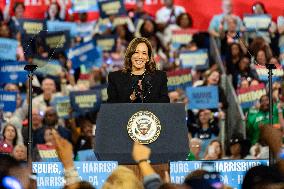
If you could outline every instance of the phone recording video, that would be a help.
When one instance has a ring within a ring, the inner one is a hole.
[[[212,187],[216,189],[220,189],[224,186],[221,180],[221,178],[220,173],[216,171],[215,164],[214,162],[203,162],[202,165],[202,169],[208,172],[209,173],[204,174],[203,179],[207,181]]]

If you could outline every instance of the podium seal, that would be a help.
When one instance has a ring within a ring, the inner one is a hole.
[[[155,141],[159,137],[161,130],[161,126],[160,121],[156,115],[151,112],[147,111],[139,111],[132,115],[129,120],[127,126],[127,130],[128,134],[133,141],[137,141],[141,144],[149,144]]]

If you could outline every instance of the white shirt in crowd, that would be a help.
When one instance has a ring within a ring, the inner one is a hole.
[[[170,20],[171,13],[172,13],[172,9],[169,8],[164,6],[165,7],[163,7],[157,11],[156,16],[156,22],[159,23],[166,23]],[[171,23],[175,23],[176,20],[175,20],[180,14],[185,12],[185,11],[184,7],[175,5],[173,6],[174,12],[174,17],[171,18],[171,19],[175,19],[170,21]]]

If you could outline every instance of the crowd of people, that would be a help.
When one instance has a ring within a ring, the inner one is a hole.
[[[142,176],[142,181],[136,176],[132,170],[122,165],[120,165],[114,169],[102,186],[103,189],[122,189],[127,188],[144,189],[162,189],[166,188],[175,189],[193,189],[197,188],[208,189],[222,189],[231,188],[230,186],[223,184],[220,175],[216,172],[211,172],[206,170],[200,169],[195,170],[189,173],[181,184],[170,183],[169,174],[166,172],[164,177],[161,177],[154,169],[151,165],[149,160],[151,155],[151,149],[147,146],[134,142],[132,150],[132,159],[138,164],[138,168]],[[242,189],[257,189],[261,188],[266,189],[271,188],[282,189],[284,185],[283,178],[284,172],[283,159],[279,159],[274,165],[267,166],[261,165],[253,167],[247,171],[242,184]],[[64,176],[65,184],[64,188],[69,189],[91,189],[95,188],[89,182],[81,180],[77,171],[74,165],[73,154],[73,145],[61,136],[55,129],[51,129],[52,136],[51,136],[59,159],[62,163],[64,170]],[[36,182],[34,177],[32,176],[30,168],[22,165],[18,160],[10,156],[0,156],[0,169],[1,167],[0,177],[1,181],[0,186],[3,188],[36,188]],[[281,133],[277,130],[271,127],[265,127],[261,127],[262,138],[269,146],[273,154],[277,155],[281,149],[282,142],[281,139]]]
[[[122,69],[127,46],[134,37],[146,37],[150,42],[152,47],[154,60],[159,70],[170,72],[184,69],[179,55],[183,52],[194,52],[200,49],[207,49],[210,53],[209,37],[215,38],[219,44],[221,57],[227,72],[223,74],[219,66],[210,55],[207,68],[198,69],[194,67],[191,70],[192,86],[196,87],[205,86],[217,86],[219,103],[217,108],[199,109],[189,109],[188,105],[191,99],[187,97],[186,88],[180,87],[169,90],[168,94],[171,103],[184,103],[187,114],[188,142],[188,154],[184,154],[184,159],[191,160],[245,159],[268,159],[269,155],[268,144],[261,136],[261,127],[269,125],[269,101],[268,94],[264,94],[251,107],[243,109],[246,119],[246,133],[234,133],[226,144],[222,144],[220,138],[221,122],[226,119],[226,114],[230,105],[225,92],[221,85],[221,75],[225,74],[232,78],[232,84],[236,91],[268,83],[267,77],[262,77],[260,69],[265,69],[266,64],[274,64],[278,70],[282,70],[273,83],[273,127],[284,134],[284,122],[283,115],[284,95],[282,87],[284,56],[284,15],[279,15],[276,22],[272,21],[267,28],[250,30],[239,16],[233,14],[233,5],[231,0],[222,0],[222,14],[214,15],[208,27],[208,33],[196,32],[192,33],[192,41],[177,47],[173,45],[175,31],[192,30],[194,20],[184,7],[175,5],[173,0],[164,0],[164,5],[158,10],[154,16],[143,10],[144,0],[137,0],[136,7],[127,11],[127,15],[118,22],[117,16],[110,16],[106,19],[100,18],[96,21],[88,22],[86,13],[79,13],[79,19],[74,21],[78,28],[84,24],[91,26],[92,30],[88,36],[72,36],[69,49],[99,37],[107,37],[111,35],[116,35],[115,47],[113,51],[102,51],[99,66],[87,66],[83,64],[76,67],[65,51],[46,50],[40,38],[27,36],[20,21],[24,18],[25,7],[23,2],[8,3],[4,10],[0,12],[0,40],[4,38],[14,39],[18,41],[17,53],[17,61],[24,61],[31,63],[38,57],[45,59],[60,61],[60,70],[55,74],[49,75],[35,74],[33,81],[32,119],[33,161],[52,161],[62,159],[56,148],[56,141],[51,133],[55,132],[72,144],[74,157],[77,157],[79,151],[89,149],[96,149],[95,140],[96,118],[97,111],[86,112],[75,116],[71,107],[67,118],[60,117],[52,101],[58,97],[67,96],[74,91],[87,91],[93,89],[104,88],[108,83],[108,72]],[[26,83],[11,83],[7,82],[1,86],[4,91],[17,92],[16,108],[15,112],[2,112],[1,123],[0,152],[9,154],[18,161],[25,162],[27,158],[28,132],[28,106],[29,102],[27,96],[29,89]],[[64,0],[51,3],[46,12],[45,22],[65,22],[66,5]],[[251,15],[260,15],[269,14],[263,3],[257,2],[252,5]],[[144,188],[158,188],[160,179],[158,178],[158,185],[150,186]],[[198,173],[198,180],[206,173]],[[123,167],[116,171],[127,172]],[[140,188],[144,187],[141,183],[134,187]],[[139,158],[134,156],[134,160],[139,161]],[[112,188],[110,185],[104,188]],[[106,97],[102,102],[106,102]]]

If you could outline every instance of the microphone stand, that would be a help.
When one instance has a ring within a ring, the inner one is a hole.
[[[274,64],[266,64],[266,68],[270,71],[268,71],[269,87],[269,123],[272,128],[273,124],[273,102],[272,91],[273,93],[272,86],[272,74],[273,76],[272,70],[277,68],[276,67]],[[274,154],[272,152],[270,148],[269,151],[269,166],[272,166],[275,162]]]
[[[32,88],[33,72],[37,69],[37,65],[29,64],[24,67],[24,70],[28,71],[28,106],[28,144],[27,148],[28,150],[27,157],[27,161],[29,165],[32,161],[32,142]]]

